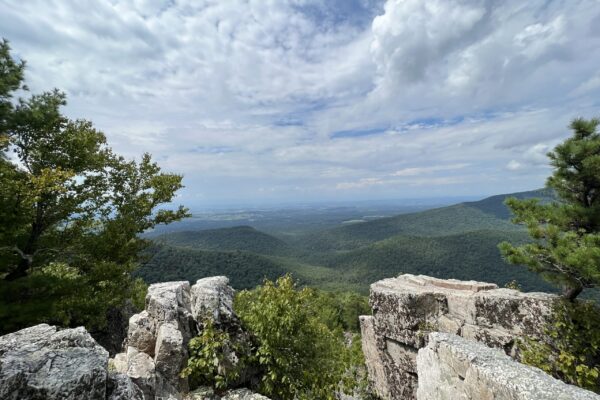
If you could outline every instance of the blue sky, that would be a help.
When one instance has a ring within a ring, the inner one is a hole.
[[[15,54],[28,61],[27,77],[32,93],[59,87],[69,95],[68,116],[89,119],[105,132],[114,149],[130,158],[146,151],[152,153],[165,170],[182,173],[186,187],[179,200],[197,209],[205,205],[485,195],[542,187],[549,170],[545,153],[568,135],[567,125],[572,118],[600,116],[600,0],[537,1],[497,0],[264,0],[236,1],[166,0],[98,1],[0,0],[0,35],[10,40]]]

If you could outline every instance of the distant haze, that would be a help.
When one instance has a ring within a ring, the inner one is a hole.
[[[132,158],[149,151],[165,170],[184,174],[185,187],[177,201],[196,209],[219,206],[452,197],[480,197],[541,187],[550,171],[545,154],[568,135],[568,122],[576,116],[591,117],[600,115],[600,3],[596,0],[504,0],[342,0],[220,1],[172,0],[94,1],[0,0],[0,36],[10,39],[14,54],[28,61],[26,80],[33,93],[57,87],[67,92],[69,103],[66,112],[70,117],[90,119],[105,132],[114,150]]]

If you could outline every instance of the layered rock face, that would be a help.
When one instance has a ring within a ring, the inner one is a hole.
[[[469,340],[480,342],[492,348],[497,348],[514,357],[518,357],[515,345],[516,339],[523,336],[540,337],[545,323],[551,312],[556,296],[542,293],[523,293],[509,289],[500,289],[493,284],[470,281],[444,280],[423,276],[406,275],[379,281],[371,285],[370,301],[374,315],[361,317],[363,348],[370,379],[376,393],[384,399],[416,399],[418,386],[417,351],[428,343],[428,332],[442,332],[457,335]]]
[[[455,335],[440,333],[430,333],[427,347],[419,350],[417,357],[419,383],[416,398],[424,400],[445,400],[468,399],[493,400],[598,400],[600,396],[593,393],[564,383],[551,377],[542,371],[516,362],[500,350],[490,348],[482,344],[464,339]]]
[[[162,283],[150,285],[146,299],[145,311],[130,317],[126,353],[116,354],[113,364],[118,371],[127,375],[143,391],[145,399],[165,398],[170,399],[182,399],[182,394],[189,390],[187,379],[178,376],[188,360],[188,342],[201,330],[203,322],[210,318],[216,326],[233,334],[237,340],[247,340],[247,336],[242,330],[238,319],[233,310],[234,291],[228,284],[228,278],[222,276],[200,279],[192,287],[187,281]],[[231,354],[231,358],[235,359],[235,354]]]
[[[0,398],[8,400],[36,399],[95,400],[105,399],[112,400],[142,400],[142,393],[125,375],[109,373],[107,368],[108,360],[108,352],[100,346],[95,341],[84,328],[59,330],[53,326],[42,324],[0,337]]]

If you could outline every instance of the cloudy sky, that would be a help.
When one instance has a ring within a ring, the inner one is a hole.
[[[206,205],[484,195],[539,188],[549,173],[545,153],[568,135],[567,123],[576,116],[600,116],[600,0],[210,0],[95,0],[0,0],[0,35],[10,40],[15,55],[28,61],[27,80],[33,93],[58,87],[68,93],[69,103],[65,111],[70,117],[90,119],[106,133],[113,148],[131,158],[150,151],[166,170],[184,174],[186,187],[180,200],[196,209]]]

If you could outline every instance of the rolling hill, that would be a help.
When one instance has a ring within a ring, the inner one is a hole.
[[[168,233],[152,238],[155,243],[161,243],[173,246],[184,247],[205,250],[228,251],[242,251],[260,254],[280,255],[289,253],[290,247],[284,241],[266,233],[257,230],[249,226],[239,226],[235,227],[194,231],[184,231]]]
[[[335,255],[325,262],[325,266],[341,271],[352,271],[355,279],[359,281],[372,282],[403,273],[422,274],[443,278],[452,278],[464,280],[474,280],[494,282],[501,286],[513,280],[518,281],[526,291],[543,290],[552,290],[551,286],[544,282],[540,277],[524,268],[506,264],[503,260],[497,248],[498,242],[507,241],[517,244],[526,242],[528,236],[524,231],[508,232],[489,230],[482,230],[452,235],[431,237],[395,236],[355,250]]]
[[[155,245],[145,251],[147,260],[135,273],[149,283],[168,281],[188,280],[194,282],[198,279],[210,276],[225,275],[229,277],[233,287],[240,289],[251,288],[262,283],[265,277],[272,280],[288,272],[281,263],[256,254],[240,251],[210,251],[164,245]]]
[[[438,236],[451,235],[482,230],[518,231],[522,228],[510,222],[510,214],[504,202],[507,197],[549,199],[548,193],[545,189],[511,194],[494,196],[475,202],[468,202],[450,206],[374,220],[366,222],[343,226],[319,232],[311,232],[298,239],[297,244],[306,250],[313,251],[346,250],[366,245],[394,236],[402,235],[419,236]]]
[[[509,222],[509,212],[503,204],[507,197],[551,199],[551,193],[541,190],[506,195],[493,196],[482,200],[352,224],[347,224],[328,229],[307,231],[293,237],[283,236],[279,238],[247,226],[196,231],[185,231],[166,234],[153,239],[159,244],[139,274],[147,280],[186,279],[193,280],[213,274],[225,274],[230,277],[234,286],[240,288],[251,287],[261,282],[264,277],[273,278],[290,271],[305,284],[328,289],[349,289],[366,293],[370,284],[376,280],[404,273],[425,274],[443,278],[472,279],[495,282],[501,286],[515,279],[527,290],[551,290],[550,286],[538,277],[524,268],[508,265],[503,261],[497,248],[498,243],[506,240],[515,243],[526,242],[527,236],[522,228]]]

